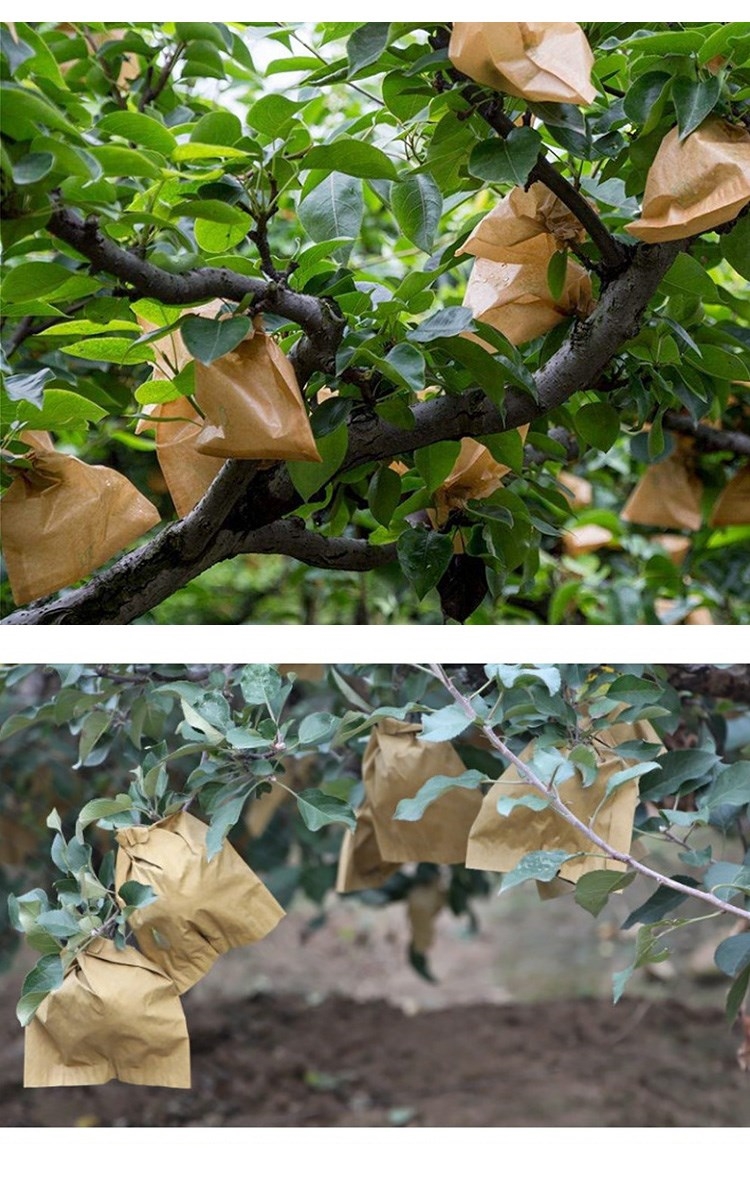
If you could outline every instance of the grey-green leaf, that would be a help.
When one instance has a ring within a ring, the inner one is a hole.
[[[468,168],[472,175],[488,182],[511,183],[524,187],[531,171],[536,163],[542,144],[540,134],[528,127],[513,128],[505,139],[497,137],[482,141],[471,152]]]
[[[305,824],[311,831],[316,831],[325,826],[335,823],[342,823],[353,831],[356,825],[356,820],[354,812],[348,804],[335,797],[329,795],[317,788],[312,788],[296,795],[300,813]]]
[[[394,820],[409,821],[417,821],[421,819],[426,809],[449,790],[457,787],[462,788],[475,789],[488,782],[488,777],[478,770],[470,769],[458,776],[434,776],[427,780],[415,794],[414,796],[400,800],[393,815]],[[467,723],[464,717],[463,724]]]
[[[391,202],[394,215],[403,234],[418,247],[427,252],[431,252],[442,211],[442,195],[435,181],[429,173],[418,173],[392,184],[391,191]]]

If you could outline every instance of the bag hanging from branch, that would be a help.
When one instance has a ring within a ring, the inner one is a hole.
[[[448,53],[452,64],[471,79],[507,94],[533,101],[585,105],[593,102],[597,92],[590,80],[594,57],[583,31],[576,22],[557,22],[497,23],[493,22],[457,22],[453,24]]]
[[[582,875],[597,870],[623,870],[623,864],[607,857],[551,807],[536,812],[521,805],[506,816],[498,814],[497,805],[501,798],[518,798],[529,794],[539,796],[539,790],[520,775],[515,765],[511,765],[493,786],[485,798],[471,831],[466,856],[467,868],[503,872],[511,871],[525,855],[538,850],[561,850],[570,854],[581,851],[596,852],[567,861],[561,868],[561,877],[575,884]],[[611,846],[621,852],[628,852],[631,844],[633,821],[638,799],[638,779],[625,781],[605,800],[605,790],[610,777],[633,766],[636,761],[617,756],[612,749],[623,742],[638,739],[653,743],[662,742],[649,722],[642,721],[632,724],[618,723],[601,730],[589,745],[597,755],[597,775],[590,787],[584,787],[579,772],[558,784],[558,791],[564,804]],[[525,762],[533,760],[534,746],[531,742],[518,757]],[[560,748],[561,756],[566,756],[568,748]]]
[[[572,510],[580,510],[590,506],[593,501],[593,487],[589,480],[568,471],[560,471],[557,477],[559,482],[562,486],[562,493],[568,502]]]
[[[237,348],[208,365],[196,361],[196,399],[207,421],[196,440],[196,448],[201,453],[224,458],[240,458],[262,460],[290,460],[320,462],[321,458],[315,443],[303,398],[291,363],[273,339],[263,331],[261,320],[256,318],[254,335],[240,343]]]
[[[733,220],[750,200],[750,132],[741,125],[733,125],[722,119],[708,119],[680,143],[677,127],[672,129],[664,138],[648,173],[640,218],[626,225],[625,230],[635,237],[649,243],[669,241],[699,234]]]
[[[427,511],[434,528],[445,524],[452,510],[465,507],[468,501],[486,499],[500,487],[504,476],[510,472],[511,468],[496,461],[487,447],[471,438],[461,438],[459,456],[449,475],[433,494],[434,508]],[[524,441],[529,427],[525,425],[518,429]]]
[[[345,840],[339,871],[340,890],[353,890],[351,883],[345,889],[347,870],[355,877],[367,858],[370,872],[378,872],[380,863],[399,865],[408,862],[458,863],[463,860],[469,830],[481,803],[480,791],[458,787],[451,788],[427,808],[420,821],[391,820],[399,801],[413,796],[431,776],[460,776],[466,768],[450,742],[426,742],[420,738],[421,726],[386,717],[374,728],[364,753],[362,770],[366,799],[358,814],[357,827],[352,840]],[[373,882],[362,886],[378,886]]]
[[[587,318],[594,306],[591,284],[588,274],[575,260],[568,259],[564,288],[558,300],[552,297],[546,275],[551,254],[540,254],[539,247],[530,248],[529,259],[524,263],[503,263],[477,258],[472,269],[463,304],[470,308],[475,317],[499,330],[515,346],[521,345],[545,333],[571,315]]]
[[[694,532],[700,529],[702,523],[701,502],[703,487],[701,481],[695,474],[691,465],[693,450],[691,444],[677,438],[675,448],[669,456],[649,466],[629,497],[621,512],[621,518],[627,522],[651,526],[680,529]]]
[[[33,450],[25,457],[31,467],[20,471],[2,498],[3,548],[14,601],[22,605],[89,576],[96,569],[159,522],[159,512],[128,479],[109,467],[90,465],[74,457],[55,450],[48,433],[26,431],[20,436]]]
[[[45,998],[26,1029],[24,1087],[100,1085],[114,1079],[130,1084],[190,1088],[190,1048],[185,1016],[176,987],[163,970],[132,948],[118,950],[112,941],[102,938],[95,940],[73,960],[60,987]]]
[[[195,444],[204,427],[205,423],[185,396],[163,405],[150,406],[147,411],[161,419],[146,424],[156,424],[156,447],[157,459],[177,514],[181,518],[187,515],[202,498],[221,469],[225,460],[209,456],[198,451]]]
[[[267,935],[285,914],[272,895],[226,840],[218,854],[209,862],[206,852],[207,825],[182,810],[149,827],[128,827],[117,832],[118,851],[115,870],[116,888],[131,880],[151,886],[158,900],[133,912],[129,922],[142,952],[172,979],[181,994],[207,973],[219,956],[231,948],[258,941]]]
[[[585,524],[563,531],[562,538],[563,552],[570,557],[576,557],[595,552],[603,548],[620,548],[611,531],[604,527],[596,524]]]
[[[381,855],[375,830],[371,806],[366,801],[357,812],[356,829],[354,833],[347,830],[344,835],[339,858],[336,886],[338,894],[380,887],[394,874],[400,869],[400,862],[386,862]]]
[[[736,473],[723,490],[713,508],[709,521],[711,527],[719,527],[735,525],[750,525],[750,465],[746,465]]]
[[[463,245],[461,252],[500,263],[524,263],[536,258],[545,259],[547,263],[554,252],[585,240],[586,233],[582,225],[559,198],[541,182],[535,182],[527,191],[520,187],[515,187],[479,222]]]

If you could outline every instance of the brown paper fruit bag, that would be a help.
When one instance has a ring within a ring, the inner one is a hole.
[[[188,399],[183,397],[163,405],[149,407],[149,411],[161,420],[148,423],[156,425],[156,449],[158,462],[175,508],[180,518],[186,516],[200,501],[223,466],[225,460],[207,455],[196,450],[196,442],[205,425],[205,421],[198,415]]]
[[[274,460],[321,461],[313,436],[303,398],[291,363],[273,339],[262,330],[257,319],[255,333],[232,351],[216,360],[209,367],[196,361],[196,399],[207,420],[196,440],[196,449],[201,453],[219,457]]]
[[[279,904],[228,842],[209,863],[206,852],[206,825],[191,815],[181,811],[149,827],[127,827],[117,832],[116,887],[132,880],[151,886],[158,900],[134,912],[128,921],[142,952],[172,979],[181,994],[208,972],[217,958],[231,948],[258,941],[267,935],[285,914]]]
[[[571,22],[531,22],[525,23],[457,22],[453,24],[448,56],[454,66],[473,80],[505,93],[533,101],[587,105],[593,102],[597,92],[591,83],[591,72],[594,62],[592,51],[580,26]]]
[[[585,524],[566,530],[562,534],[562,542],[564,553],[572,558],[595,552],[603,548],[620,548],[612,532],[604,527],[596,524]]]
[[[503,872],[511,871],[526,854],[539,850],[560,850],[570,853],[596,850],[584,836],[551,808],[536,812],[524,806],[517,807],[505,818],[496,811],[499,798],[517,798],[529,794],[538,795],[538,789],[526,782],[512,764],[490,790],[471,830],[466,857],[467,868]],[[585,788],[578,773],[559,784],[558,791],[565,805],[615,849],[627,853],[631,844],[633,821],[638,799],[638,780],[625,781],[604,801],[606,785],[610,777],[633,766],[637,762],[617,756],[611,749],[628,740],[639,739],[658,744],[660,740],[650,723],[644,721],[631,724],[615,724],[597,733],[596,740],[589,743],[598,756],[597,776],[593,784]],[[599,852],[564,862],[560,874],[573,884],[583,875],[596,870],[623,870],[623,865]],[[532,760],[535,744],[525,747],[519,758],[523,761]],[[561,754],[566,756],[568,748],[561,748]]]
[[[486,499],[500,487],[504,476],[511,472],[511,468],[496,461],[487,447],[471,438],[462,438],[458,457],[449,475],[433,494],[434,508],[427,510],[434,527],[444,526],[452,510],[465,507],[468,501]],[[529,427],[525,425],[518,429],[524,441]]]
[[[3,547],[13,598],[20,606],[86,577],[160,521],[158,510],[127,479],[111,468],[91,465],[56,450],[48,433],[26,431],[20,436],[33,450],[26,456],[32,468],[20,471],[2,498]]]
[[[750,524],[750,464],[737,472],[723,490],[713,508],[709,521],[712,527]]]
[[[366,800],[370,807],[379,850],[387,862],[413,862],[456,863],[462,861],[469,829],[481,803],[481,794],[476,790],[458,787],[452,788],[427,808],[421,820],[414,822],[393,820],[393,814],[400,800],[414,796],[424,783],[433,776],[460,776],[466,768],[451,743],[423,741],[420,736],[422,726],[387,718],[374,728],[363,757],[363,776]]]
[[[568,259],[565,286],[558,300],[550,294],[547,276],[549,256],[535,247],[532,257],[525,263],[503,263],[477,258],[472,269],[463,304],[470,308],[475,317],[499,330],[515,346],[521,345],[547,332],[566,318],[575,314],[585,318],[593,309],[592,287],[587,272],[574,260]]]
[[[583,241],[586,235],[584,228],[562,201],[541,182],[535,182],[527,191],[520,187],[514,187],[476,226],[461,248],[462,252],[500,263],[523,263],[529,260],[532,253],[548,260],[554,252]]]
[[[400,862],[386,862],[382,857],[376,835],[371,806],[366,801],[357,813],[356,832],[345,831],[339,858],[336,887],[338,894],[380,887],[401,868]]]
[[[100,1084],[116,1079],[131,1084],[190,1088],[190,1051],[186,1020],[175,985],[161,969],[131,947],[119,952],[112,941],[101,938],[92,942],[71,964],[59,989],[48,994],[26,1029],[24,1087],[76,1086]]]
[[[750,200],[750,133],[743,127],[718,119],[708,119],[680,143],[677,128],[672,129],[663,140],[647,175],[641,217],[624,228],[630,234],[648,243],[664,242],[702,233],[734,219]]]
[[[649,466],[629,497],[621,513],[622,520],[632,523],[696,532],[702,525],[701,500],[703,487],[701,481],[692,470],[690,448],[682,446],[678,440],[677,446],[669,456]]]

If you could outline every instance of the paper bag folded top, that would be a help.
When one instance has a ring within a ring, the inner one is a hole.
[[[465,507],[468,500],[486,499],[500,487],[502,480],[511,470],[509,466],[497,462],[487,447],[471,438],[462,438],[460,442],[460,452],[452,470],[443,483],[433,492],[434,508],[427,511],[435,528],[445,524],[452,510]],[[524,441],[529,427],[525,425],[518,429]]]
[[[709,523],[714,527],[750,524],[750,465],[746,465],[738,471],[728,483],[719,496],[713,508]]]
[[[59,989],[48,994],[26,1029],[24,1087],[73,1086],[103,1084],[115,1078],[130,1084],[190,1088],[190,1048],[184,1012],[174,983],[161,969],[131,947],[119,951],[111,940],[96,939],[74,959]]]
[[[473,80],[508,94],[534,101],[587,105],[593,102],[597,92],[591,83],[591,72],[594,62],[592,51],[580,26],[572,22],[530,22],[524,23],[454,22],[448,52],[454,66]]]
[[[480,792],[455,786],[429,806],[419,822],[392,820],[399,800],[414,796],[425,782],[433,776],[460,776],[466,769],[451,743],[423,741],[420,736],[421,726],[387,718],[374,728],[363,757],[364,803],[358,814],[356,832],[345,840],[340,860],[338,891],[349,891],[382,883],[403,862],[459,863],[463,860],[469,830],[482,801]]]
[[[536,850],[561,850],[571,854],[581,851],[596,853],[569,860],[561,867],[561,876],[574,883],[584,874],[597,870],[622,870],[622,864],[607,857],[551,807],[537,812],[523,806],[516,808],[506,817],[498,814],[497,805],[501,798],[518,798],[539,791],[525,780],[512,764],[490,790],[471,830],[466,857],[467,868],[503,872],[511,871],[525,855]],[[625,781],[606,799],[605,792],[610,777],[633,766],[637,761],[617,756],[612,749],[627,740],[639,739],[658,744],[660,740],[650,723],[643,721],[632,724],[614,724],[599,732],[590,744],[598,758],[597,777],[589,787],[584,787],[579,773],[558,784],[558,790],[565,805],[615,849],[625,853],[630,848],[634,815],[638,798],[638,779]],[[518,757],[524,762],[532,760],[535,745],[531,742]],[[566,756],[568,748],[561,748],[561,754]]]
[[[20,438],[33,448],[27,458],[32,468],[20,471],[2,498],[3,547],[14,601],[20,605],[56,591],[91,574],[97,568],[160,521],[158,510],[128,480],[110,467],[90,465],[70,455],[56,451],[48,433],[24,431]]]
[[[576,314],[583,318],[587,317],[594,307],[591,284],[588,274],[575,260],[568,259],[564,290],[558,299],[553,298],[548,285],[547,273],[549,254],[523,263],[500,263],[480,258],[475,261],[468,283],[463,304],[471,309],[476,318],[496,328],[514,345],[521,345],[545,333],[569,316]]]
[[[690,463],[692,452],[690,445],[682,445],[678,438],[675,448],[669,456],[649,466],[630,495],[621,513],[622,520],[632,523],[686,530],[695,533],[702,525],[701,499],[703,487],[700,479],[693,471]]]
[[[553,252],[584,240],[586,234],[582,225],[559,198],[541,182],[535,182],[527,191],[520,187],[515,187],[479,222],[463,245],[461,251],[481,258],[503,263],[527,263],[540,258],[548,262]]]
[[[680,143],[677,127],[672,129],[662,141],[647,176],[641,217],[624,228],[630,234],[648,243],[664,242],[699,234],[734,219],[750,200],[750,132],[741,125],[733,125],[721,119],[708,119]]]
[[[226,840],[220,852],[209,862],[206,852],[207,826],[192,815],[181,811],[149,827],[127,827],[117,832],[116,888],[131,880],[151,886],[158,900],[134,912],[129,921],[141,951],[171,977],[181,994],[207,973],[219,955],[234,947],[256,942],[268,934],[285,914],[276,900]]]

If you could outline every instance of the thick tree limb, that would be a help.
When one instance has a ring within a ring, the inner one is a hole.
[[[663,424],[666,429],[692,437],[699,448],[705,453],[724,451],[743,456],[750,456],[750,435],[742,432],[719,429],[693,420],[690,416],[669,410],[663,416]]]
[[[239,302],[250,295],[255,304],[287,318],[301,327],[306,336],[295,347],[295,365],[302,384],[315,369],[330,369],[343,331],[344,321],[332,305],[315,297],[295,292],[282,285],[241,274],[229,269],[205,267],[178,275],[168,273],[119,246],[102,234],[95,218],[83,220],[71,210],[57,208],[47,224],[49,232],[86,257],[96,271],[104,272],[130,285],[143,297],[149,297],[166,304],[188,304],[219,297]]]
[[[750,705],[750,664],[736,664],[721,666],[706,664],[665,665],[670,684],[678,690],[719,699],[727,699],[740,704]]]
[[[65,623],[70,624],[127,623],[137,618],[210,566],[239,552],[255,552],[255,531],[272,525],[294,512],[301,502],[282,463],[261,470],[256,463],[232,460],[225,465],[201,503],[183,521],[170,525],[145,546],[120,561],[79,590],[45,603],[36,603],[5,618],[5,624]],[[363,463],[389,459],[439,441],[489,434],[520,426],[563,404],[573,393],[590,386],[625,342],[636,334],[645,311],[662,278],[684,246],[684,241],[638,248],[628,269],[607,288],[590,319],[575,325],[566,342],[536,374],[538,401],[523,393],[508,390],[503,411],[479,391],[439,397],[414,407],[414,427],[407,430],[381,420],[368,408],[353,417],[349,429],[349,446],[341,473]],[[274,552],[285,552],[282,544]]]

